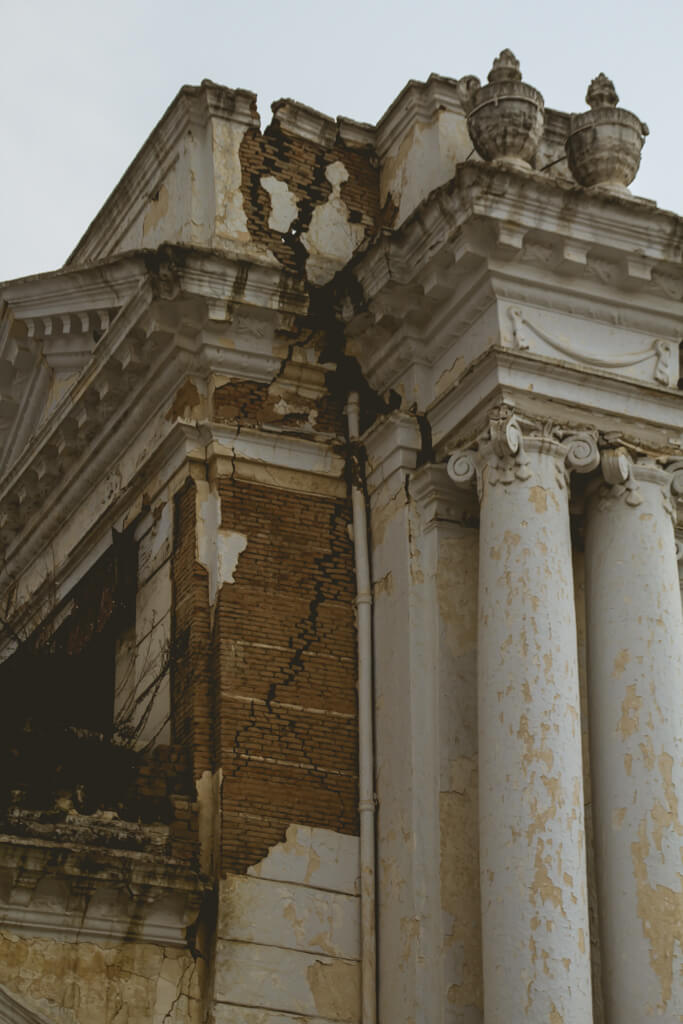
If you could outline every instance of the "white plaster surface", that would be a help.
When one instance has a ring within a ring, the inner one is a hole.
[[[358,838],[300,825],[290,825],[285,841],[275,845],[261,862],[249,869],[247,876],[230,876],[220,884],[217,930],[214,999],[217,1021],[248,1020],[247,1009],[264,1014],[264,1024],[275,1024],[280,1016],[329,1021],[358,1021],[360,997],[360,902],[357,892],[359,865]]]
[[[248,875],[260,878],[303,884],[314,888],[355,895],[359,894],[359,841],[357,837],[338,833],[331,830],[293,824],[288,827],[285,842],[276,844],[262,861],[248,869]]]
[[[308,230],[302,234],[301,239],[309,254],[306,266],[307,275],[310,281],[318,285],[328,282],[341,267],[348,262],[356,248],[363,239],[365,231],[362,223],[349,223],[349,211],[341,195],[341,186],[349,177],[348,171],[341,161],[335,161],[326,168],[325,174],[332,187],[332,191],[325,203],[317,206],[313,212]]]
[[[355,896],[314,889],[304,885],[280,882],[246,876],[230,876],[221,890],[217,931],[219,938],[245,942],[263,942],[285,948],[355,959],[359,958],[359,899]]]
[[[170,496],[166,499],[161,499],[156,506],[150,526],[139,539],[138,550],[138,585],[143,585],[172,554],[172,523],[173,507]]]
[[[216,195],[216,233],[222,237],[244,242],[250,239],[241,191],[242,175],[239,148],[246,132],[246,126],[220,119],[213,119],[212,124],[212,138],[216,179],[215,183]]]
[[[296,199],[286,183],[272,176],[263,176],[260,180],[262,186],[270,196],[271,204],[271,211],[269,216],[268,225],[271,229],[286,233],[297,215],[297,206]]]
[[[379,1019],[391,1021],[439,1019],[442,1003],[441,921],[438,780],[438,688],[435,666],[436,593],[434,583],[435,559],[434,536],[422,534],[416,506],[406,492],[406,474],[398,467],[415,464],[410,425],[399,417],[377,430],[367,443],[373,481],[382,482],[371,498],[371,535],[373,543],[376,740],[376,774],[379,809],[377,818]]]
[[[224,1003],[219,1003],[214,1006],[214,1024],[330,1024],[330,1018],[325,1019],[297,1013],[293,1014],[267,1010],[255,1007],[242,1007]]]
[[[442,109],[429,121],[415,121],[397,145],[385,155],[380,172],[380,193],[383,204],[390,194],[398,209],[396,223],[401,224],[424,198],[435,188],[452,178],[455,172],[457,159],[464,160],[472,148],[465,118],[462,114]]]
[[[136,597],[136,635],[138,644],[171,613],[171,564],[170,559],[163,563],[157,571],[138,589]]]
[[[215,996],[217,1001],[314,1016],[324,1015],[334,1021],[355,1022],[359,1019],[360,966],[357,962],[250,942],[244,943],[222,940],[217,943],[215,962],[216,975]]]

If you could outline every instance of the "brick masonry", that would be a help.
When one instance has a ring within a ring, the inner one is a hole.
[[[357,835],[357,759],[356,642],[353,603],[355,592],[352,545],[349,536],[350,508],[347,500],[289,492],[223,477],[218,483],[222,510],[222,528],[244,533],[248,540],[234,574],[234,584],[224,584],[219,594],[211,632],[206,578],[203,569],[194,562],[194,485],[190,482],[178,496],[174,564],[176,661],[173,683],[175,737],[191,746],[196,778],[208,767],[224,771],[221,798],[221,871],[242,872],[261,859],[292,823],[328,828]]]
[[[288,270],[302,271],[307,255],[299,237],[309,225],[314,208],[327,200],[332,190],[324,172],[330,164],[341,160],[350,175],[341,188],[341,195],[349,210],[350,222],[363,224],[367,235],[372,234],[381,221],[377,160],[371,147],[351,147],[338,142],[330,148],[284,131],[275,118],[263,135],[255,129],[247,129],[240,148],[240,161],[242,169],[242,191],[249,232],[252,238],[265,244]],[[272,176],[286,182],[298,203],[299,215],[285,236],[268,227],[271,204],[270,196],[260,183],[263,176]]]

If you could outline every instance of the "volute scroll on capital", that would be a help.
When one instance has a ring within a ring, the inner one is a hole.
[[[635,460],[625,447],[603,448],[601,455],[602,482],[598,490],[598,499],[604,506],[605,502],[623,499],[626,505],[637,509],[644,501],[640,484],[656,484],[660,489],[665,510],[676,522],[676,499],[683,499],[683,460],[677,459],[664,464],[649,456]]]
[[[523,482],[530,480],[534,476],[529,456],[533,453],[554,455],[556,461],[556,478],[559,489],[563,489],[571,472],[587,473],[595,470],[601,461],[596,438],[590,432],[570,434],[551,422],[539,425],[521,421],[510,408],[504,407],[491,415],[488,428],[471,447],[454,452],[448,460],[447,471],[451,480],[459,487],[468,487],[476,481],[480,499],[485,472],[487,484],[507,486],[516,481]]]

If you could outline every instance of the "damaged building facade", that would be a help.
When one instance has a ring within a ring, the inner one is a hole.
[[[0,508],[3,730],[0,793],[0,1021],[49,1024],[635,1024],[683,1021],[683,895],[682,872],[683,637],[676,523],[683,499],[683,412],[679,366],[683,321],[683,220],[630,192],[647,130],[598,75],[580,115],[549,110],[504,50],[483,85],[473,77],[410,82],[375,127],[281,100],[262,131],[253,94],[207,82],[181,90],[62,269],[0,285]]]

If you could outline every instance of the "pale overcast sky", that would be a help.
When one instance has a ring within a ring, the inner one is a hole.
[[[602,70],[613,78],[622,104],[649,124],[650,132],[633,192],[656,200],[663,207],[683,214],[683,132],[681,72],[683,5],[675,0],[551,3],[534,0],[473,2],[426,0],[344,0],[336,4],[310,0],[193,0],[116,0],[0,0],[0,104],[3,130],[0,169],[0,281],[60,267],[181,85],[198,83],[204,78],[257,92],[263,126],[270,120],[270,102],[287,95],[333,116],[341,114],[374,124],[408,79],[425,80],[432,71],[452,78],[474,73],[484,81],[493,57],[506,45],[519,57],[525,80],[543,92],[547,106],[567,111],[584,109],[588,81]]]

